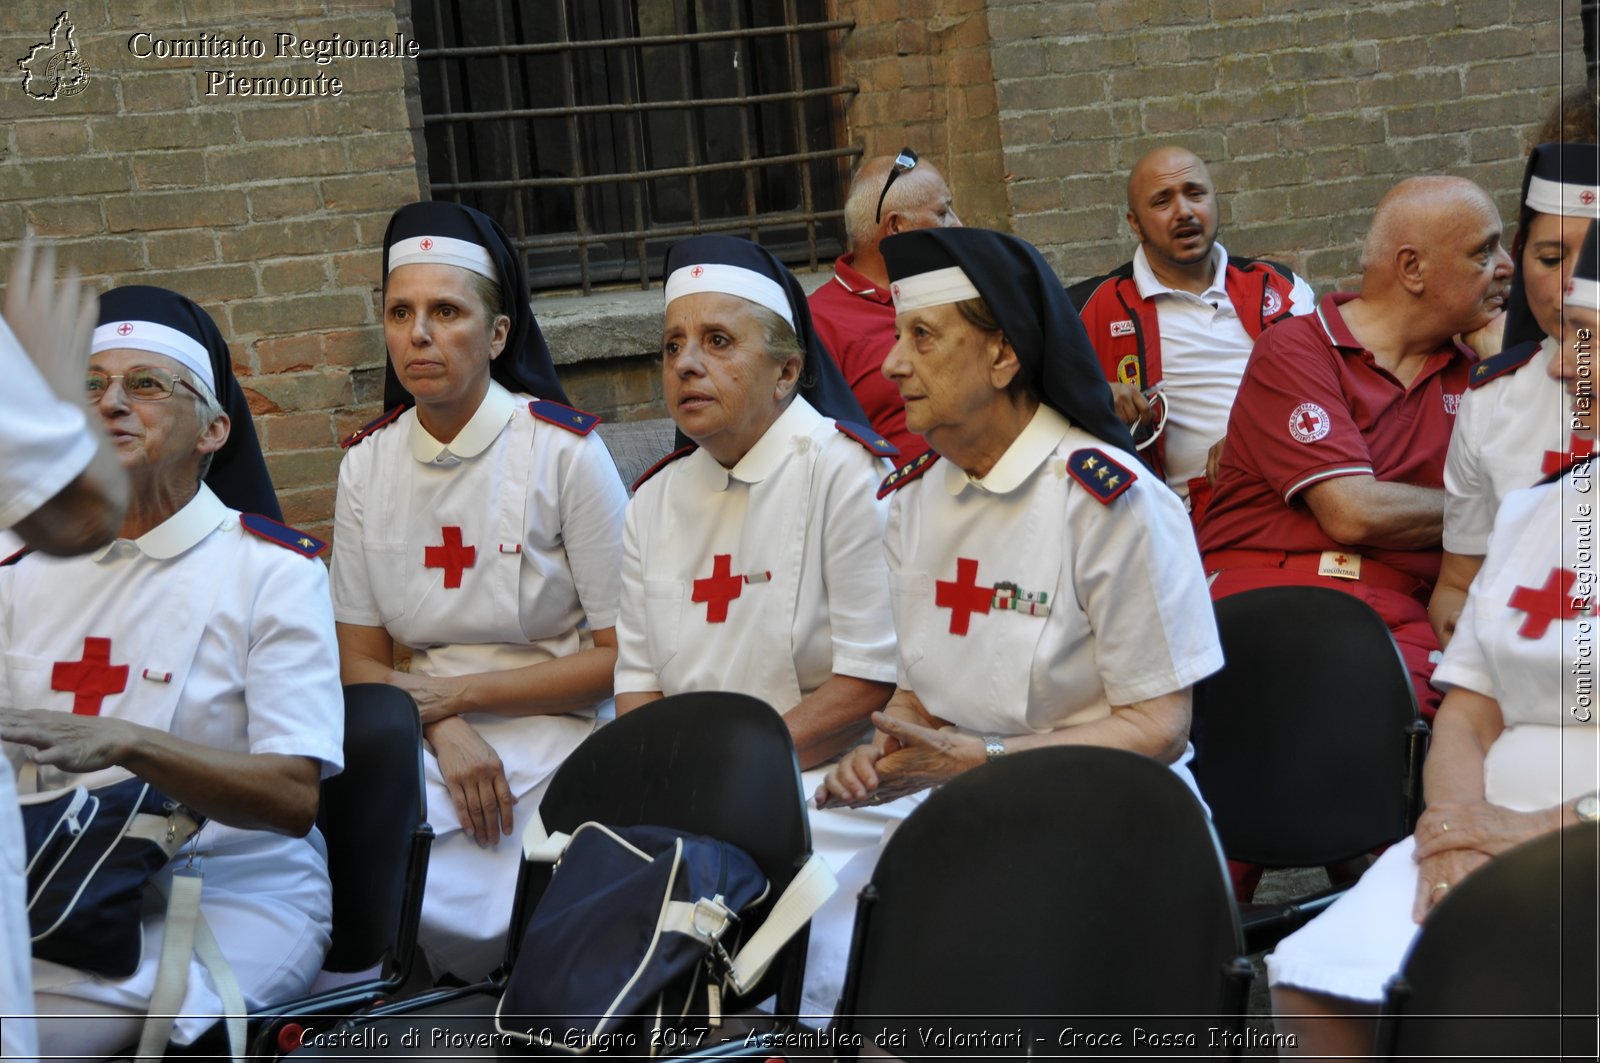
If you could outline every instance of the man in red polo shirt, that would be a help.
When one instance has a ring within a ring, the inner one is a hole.
[[[895,313],[889,290],[889,280],[879,248],[882,239],[897,232],[923,228],[960,225],[947,184],[936,167],[907,150],[898,157],[874,157],[863,164],[853,178],[843,212],[850,252],[836,259],[833,277],[808,298],[814,325],[877,432],[899,448],[898,462],[910,461],[928,449],[924,439],[906,428],[903,401],[895,384],[881,375],[883,360],[895,342]]]
[[[1471,355],[1454,340],[1498,314],[1507,292],[1513,263],[1501,244],[1501,221],[1490,198],[1477,185],[1460,178],[1429,176],[1404,180],[1379,202],[1363,252],[1360,292],[1329,295],[1312,314],[1279,323],[1256,342],[1229,420],[1213,501],[1199,528],[1199,541],[1215,599],[1254,587],[1287,584],[1325,585],[1362,597],[1388,622],[1408,666],[1423,713],[1431,718],[1441,696],[1429,685],[1437,643],[1425,609],[1439,567],[1444,503],[1443,468],[1457,405],[1467,383]]]

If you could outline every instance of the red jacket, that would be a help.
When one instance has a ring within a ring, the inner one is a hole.
[[[1078,311],[1108,381],[1129,383],[1146,391],[1161,380],[1160,339],[1156,307],[1152,300],[1141,299],[1134,278],[1131,260],[1110,273],[1081,282],[1067,290]],[[1289,268],[1277,262],[1229,256],[1223,285],[1244,328],[1253,340],[1269,325],[1290,316],[1294,275]],[[1139,454],[1159,475],[1165,476],[1163,440],[1159,440]]]

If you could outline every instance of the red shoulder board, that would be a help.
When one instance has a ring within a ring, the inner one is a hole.
[[[402,405],[394,407],[347,437],[340,444],[341,448],[347,449],[355,445],[377,431],[391,423],[403,413],[406,407]]]
[[[883,457],[895,457],[899,455],[898,448],[869,426],[852,422],[836,421],[835,425],[838,431],[859,442],[876,456]]]
[[[670,463],[691,453],[698,447],[694,444],[690,444],[666,455],[657,461],[633,482],[631,490],[636,493],[641,486]]]
[[[33,552],[32,546],[25,546],[6,557],[0,560],[0,567],[5,567],[13,565],[20,561],[26,556]]]
[[[240,523],[245,529],[259,537],[311,558],[315,558],[327,550],[328,544],[287,525],[258,514],[240,514]]]
[[[558,426],[581,436],[589,434],[602,419],[597,415],[585,412],[550,400],[539,399],[529,402],[530,413],[536,418]]]
[[[1474,389],[1495,379],[1513,372],[1530,362],[1541,346],[1539,341],[1528,341],[1481,360],[1474,364],[1469,376],[1468,389]]]
[[[877,498],[881,499],[925,473],[938,459],[939,455],[930,449],[918,457],[894,470],[881,483],[877,493]]]
[[[1136,474],[1097,448],[1086,448],[1072,452],[1067,462],[1067,472],[1101,502],[1106,505],[1129,488],[1137,478]]]

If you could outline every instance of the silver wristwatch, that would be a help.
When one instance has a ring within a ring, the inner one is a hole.
[[[991,762],[1006,754],[1007,750],[1003,740],[998,736],[986,734],[983,738],[986,760]]]
[[[1579,797],[1576,802],[1574,810],[1580,822],[1587,824],[1593,824],[1600,823],[1600,791],[1592,791]]]

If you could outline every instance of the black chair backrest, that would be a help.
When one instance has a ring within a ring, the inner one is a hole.
[[[1131,1049],[1132,1027],[1196,1037],[1202,1055],[1209,1049],[1208,1027],[1234,1029],[1242,1016],[1249,976],[1232,895],[1216,839],[1198,799],[1171,770],[1137,753],[1092,747],[1058,747],[1016,754],[959,776],[929,796],[891,836],[860,902],[840,1023],[868,1038],[886,1027],[911,1026],[909,1040],[888,1048],[896,1056],[1059,1054],[1061,1030],[1094,1031],[1099,1017],[1141,1016],[1139,1023],[1116,1018],[1103,1026]],[[1023,1043],[920,1042],[920,1029],[962,1028],[962,1016],[978,1016],[968,1034],[1025,1029]],[[1182,1050],[1182,1040],[1142,1051]],[[1091,1046],[1080,1043],[1067,1048],[1074,1055]]]
[[[588,820],[616,826],[651,824],[714,837],[742,849],[752,857],[769,881],[769,902],[781,894],[810,852],[810,834],[793,741],[779,713],[757,698],[725,691],[678,694],[647,704],[600,728],[567,757],[552,779],[539,808],[547,830],[570,832]],[[514,951],[530,914],[549,879],[535,869],[542,865],[524,864],[509,945]],[[757,993],[770,994],[784,964],[776,961]],[[747,921],[747,930],[758,924],[765,912],[759,909]],[[798,936],[797,947],[804,948],[804,934]]]
[[[1392,1058],[1596,1058],[1597,967],[1600,963],[1600,940],[1597,936],[1597,868],[1600,864],[1600,832],[1592,825],[1579,825],[1535,839],[1494,859],[1451,890],[1425,923],[1397,978],[1391,981],[1380,1030],[1380,1046]]]
[[[1422,729],[1408,672],[1385,622],[1363,601],[1335,589],[1316,587],[1272,587],[1241,592],[1214,603],[1226,665],[1195,686],[1193,737],[1196,753],[1191,769],[1209,806],[1225,853],[1231,858],[1272,867],[1321,865],[1348,859],[1409,835],[1418,795],[1409,792],[1420,764]]]
[[[331,971],[361,971],[379,962],[394,945],[406,905],[407,871],[416,831],[426,823],[420,720],[414,699],[402,689],[385,684],[358,684],[345,687],[344,771],[323,782],[317,823],[326,840],[333,891],[332,943],[324,966]]]

